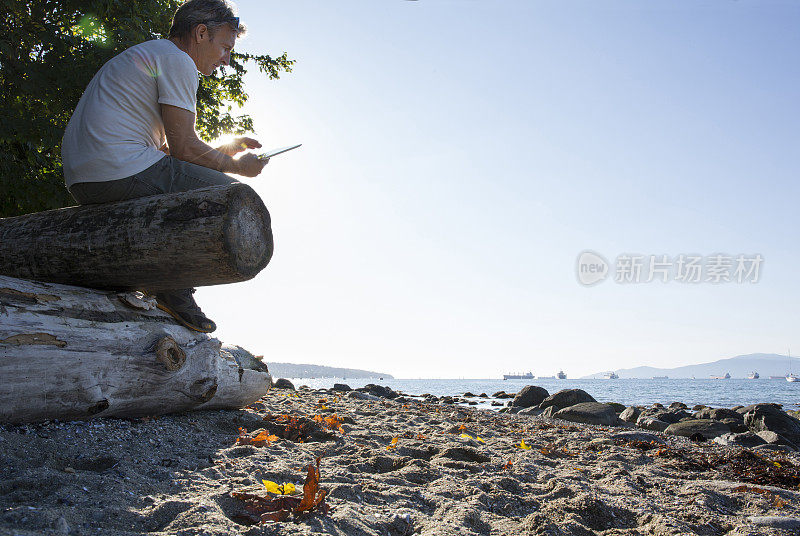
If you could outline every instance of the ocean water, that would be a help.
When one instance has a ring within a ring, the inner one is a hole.
[[[410,395],[432,394],[437,396],[450,395],[461,395],[467,391],[477,395],[484,393],[490,396],[497,391],[517,392],[526,385],[539,385],[552,394],[562,389],[579,388],[587,392],[600,402],[615,402],[627,405],[649,405],[657,402],[667,405],[673,402],[683,402],[690,407],[699,404],[715,407],[729,407],[765,402],[780,403],[787,409],[800,409],[800,382],[792,383],[782,380],[761,379],[756,380],[736,379],[722,380],[700,379],[564,379],[503,380],[493,379],[387,379],[295,378],[291,380],[296,387],[303,385],[313,388],[330,388],[335,383],[344,383],[355,389],[371,383],[387,386]],[[492,399],[475,398],[480,407],[499,408],[490,406]]]

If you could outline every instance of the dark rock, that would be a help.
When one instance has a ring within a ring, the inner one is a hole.
[[[613,402],[607,402],[609,403],[605,403],[614,409],[615,413],[619,414],[623,412],[626,408],[627,407],[622,404],[621,404]]]
[[[725,408],[705,408],[698,411],[694,414],[695,418],[700,419],[711,419],[715,420],[732,419],[737,419],[743,422],[743,415],[734,410]]]
[[[564,389],[546,398],[540,403],[540,407],[544,409],[551,406],[555,406],[557,409],[561,409],[581,403],[596,402],[596,400],[582,389]]]
[[[655,408],[663,409],[664,408],[663,404],[659,403],[655,403],[650,407]]]
[[[557,418],[572,422],[600,425],[615,425],[618,421],[617,415],[613,408],[607,404],[596,402],[583,402],[561,409],[554,414],[554,418]]]
[[[643,414],[637,419],[636,426],[641,428],[653,431],[663,432],[671,425],[668,423],[660,420],[654,417]]]
[[[730,427],[731,431],[735,433],[744,433],[749,431],[747,427],[741,419],[729,418],[724,418],[719,421],[726,424]]]
[[[333,391],[343,392],[347,392],[352,391],[352,388],[346,384],[336,383],[335,383],[332,388]]]
[[[356,391],[365,392],[372,395],[377,396],[384,398],[392,399],[396,398],[400,395],[390,388],[386,386],[382,386],[374,384],[368,384],[361,388],[356,389]]]
[[[531,406],[533,407],[524,408],[517,412],[520,415],[524,415],[535,416],[543,414],[544,410],[540,409],[542,408]]]
[[[694,411],[698,411],[707,407],[707,406],[700,404],[696,405],[691,409]]]
[[[759,404],[754,404],[746,406],[740,406],[732,409],[743,415],[761,406],[771,406],[777,409],[782,409],[782,405],[775,403],[757,403]]]
[[[644,411],[644,414],[654,417],[664,422],[671,424],[677,423],[686,418],[692,415],[682,409],[674,410],[651,410],[653,409]]]
[[[503,398],[503,396],[501,396],[506,394],[505,391],[497,391],[499,392],[495,392],[492,396],[494,398]]]
[[[757,433],[763,431],[772,431],[782,436],[795,445],[800,444],[800,420],[790,416],[776,406],[767,404],[757,404],[745,413],[744,421],[749,430]]]
[[[470,401],[466,403],[469,405],[478,405],[478,402],[476,401]]]
[[[687,409],[687,405],[681,402],[674,402],[669,405],[670,410],[671,409]]]
[[[511,405],[525,408],[532,406],[537,405],[547,398],[549,394],[547,390],[538,386],[528,385],[521,389],[517,395],[514,398]]]
[[[630,406],[623,411],[619,416],[620,419],[626,422],[635,423],[639,417],[641,413],[640,408],[634,406]]]
[[[712,439],[725,434],[730,433],[730,428],[722,422],[706,419],[695,419],[695,420],[680,422],[671,424],[666,428],[665,433],[668,434],[686,437],[690,437],[696,434],[700,434],[706,439]]]
[[[465,392],[463,395],[463,397],[475,397],[475,395],[473,393],[469,392]]]
[[[648,443],[666,444],[664,440],[658,436],[644,432],[631,431],[612,434],[609,439],[621,441],[634,441]]]
[[[557,411],[559,411],[557,407],[555,406],[550,406],[548,407],[542,411],[541,408],[536,408],[541,412],[541,416],[543,417],[552,418]]]
[[[275,389],[288,389],[295,390],[294,384],[288,380],[284,378],[279,378],[274,382],[273,387]]]
[[[374,401],[381,400],[381,397],[376,396],[371,394],[354,390],[347,393],[347,397],[349,398]]]
[[[489,398],[489,396],[485,393],[481,393],[477,396],[480,398]]]
[[[751,432],[746,432],[744,433],[732,433],[724,434],[713,439],[713,441],[721,445],[728,446],[736,446],[746,448],[752,448],[766,443],[761,437]]]
[[[785,445],[792,448],[792,449],[797,450],[798,446],[783,436],[777,433],[770,431],[761,431],[755,434],[769,444],[781,445]]]

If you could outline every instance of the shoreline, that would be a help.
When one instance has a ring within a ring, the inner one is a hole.
[[[796,452],[756,451],[623,426],[581,424],[548,417],[481,410],[455,404],[419,402],[383,392],[273,389],[260,401],[242,410],[202,411],[140,419],[110,419],[0,426],[0,534],[106,534],[111,536],[141,534],[293,534],[390,535],[523,534],[550,535],[625,534],[786,534],[800,526],[800,493],[793,478],[800,478],[800,456]],[[307,468],[320,458],[320,487],[326,489],[328,512],[318,509],[302,514],[298,520],[253,525],[236,493],[251,493],[274,499],[261,480],[302,487]],[[252,443],[261,430],[276,439]]]

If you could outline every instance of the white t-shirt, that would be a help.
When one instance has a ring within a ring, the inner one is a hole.
[[[111,59],[96,73],[84,92],[67,126],[62,143],[62,155],[64,175],[68,187],[77,182],[99,182],[121,179],[143,171],[167,155],[160,150],[166,140],[160,104],[172,105],[196,113],[196,94],[198,86],[198,73],[194,61],[171,41],[162,39],[149,41],[132,47]]]

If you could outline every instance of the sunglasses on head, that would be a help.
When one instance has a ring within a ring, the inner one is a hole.
[[[231,24],[234,28],[234,29],[238,30],[239,28],[240,18],[238,17],[229,17],[218,21],[217,20],[211,21],[206,21],[204,24],[208,25],[208,23],[213,22],[222,22]]]

